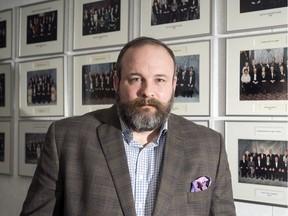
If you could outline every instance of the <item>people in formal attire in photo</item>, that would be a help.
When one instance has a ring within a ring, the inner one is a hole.
[[[277,72],[276,73],[275,68],[276,67],[272,66],[270,68],[270,73],[268,74],[268,78],[269,82],[268,87],[269,90],[267,90],[271,93],[275,93],[277,91],[278,83],[279,80]]]
[[[272,164],[269,156],[266,156],[266,161],[264,167],[264,173],[265,179],[269,179],[269,181],[272,177],[273,171],[272,173],[273,164]]]
[[[255,171],[256,179],[260,178],[263,179],[264,179],[264,167],[265,161],[262,160],[260,154],[259,156],[258,154],[257,159],[255,163]]]
[[[251,178],[253,178],[255,174],[255,162],[253,156],[251,156],[250,155],[249,160],[247,164],[248,170],[248,176]]]
[[[120,52],[116,64],[116,72],[113,78],[114,89],[116,94],[116,102],[112,107],[90,112],[80,116],[76,116],[59,120],[52,123],[48,130],[39,161],[20,215],[124,215],[128,216],[145,215],[163,215],[167,216],[184,215],[223,215],[236,216],[233,197],[230,171],[222,135],[212,129],[198,125],[189,120],[171,113],[177,79],[175,75],[176,61],[173,51],[161,41],[148,37],[139,37],[127,43]],[[194,184],[204,179],[208,183],[198,192],[194,190]]]
[[[253,73],[251,77],[251,87],[250,91],[251,89],[251,94],[258,94],[260,90],[260,79],[261,79],[259,75],[257,67],[253,69]]]
[[[279,68],[279,91],[283,93],[287,93],[287,80],[288,82],[287,75],[287,71],[284,70],[284,66],[282,64]]]
[[[240,172],[240,176],[243,177],[247,177],[248,172],[249,170],[248,165],[248,161],[246,160],[246,156],[244,155],[242,155],[242,157],[239,163]]]
[[[269,83],[268,73],[267,75],[266,71],[266,67],[262,67],[262,69],[260,77],[260,92],[264,94],[268,93],[267,92],[268,87]]]
[[[249,72],[247,68],[245,68],[241,77],[241,85],[242,89],[241,87],[243,93],[247,95],[251,92],[250,86],[251,78],[249,74]]]

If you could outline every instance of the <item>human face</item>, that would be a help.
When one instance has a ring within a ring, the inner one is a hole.
[[[166,119],[170,112],[174,95],[176,83],[177,81],[174,72],[174,63],[170,55],[163,47],[156,45],[145,45],[138,47],[132,47],[127,50],[122,59],[121,81],[116,75],[114,78],[114,87],[118,95],[117,103],[121,105],[125,113],[121,113],[122,115],[126,113],[127,117],[125,124],[129,124],[132,120],[134,121],[133,125],[127,125],[136,131],[145,131],[152,130],[161,125]],[[136,119],[139,119],[137,121],[140,126],[135,125],[136,123]],[[134,114],[135,120],[131,119]],[[162,117],[158,118],[160,114]]]

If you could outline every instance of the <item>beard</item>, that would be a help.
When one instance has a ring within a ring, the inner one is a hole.
[[[153,98],[148,99],[146,98],[138,98],[132,101],[125,103],[121,102],[120,96],[118,91],[116,100],[116,104],[122,119],[128,127],[134,131],[138,132],[151,131],[159,127],[161,127],[168,117],[171,111],[173,105],[174,95],[172,94],[170,99],[166,105]],[[155,111],[151,111],[151,107],[155,107]],[[150,108],[143,108],[143,106],[150,106]]]

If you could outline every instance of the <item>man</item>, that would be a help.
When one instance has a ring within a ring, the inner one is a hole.
[[[248,69],[244,69],[244,71],[241,77],[241,89],[243,94],[247,95],[249,94],[251,90],[250,91],[251,85],[250,86],[251,78],[248,72]]]
[[[259,93],[260,86],[260,82],[259,82],[261,78],[260,79],[259,74],[256,67],[255,69],[254,67],[253,72],[253,73],[251,77],[251,92],[252,94],[256,94]]]
[[[268,89],[270,93],[275,93],[277,89],[278,81],[278,75],[274,68],[274,66],[271,66],[270,69],[270,73],[268,75],[269,84],[268,85]]]
[[[249,171],[248,166],[248,161],[246,159],[245,155],[242,155],[242,157],[240,161],[239,160],[240,175],[242,178],[245,177],[247,177],[248,171]]]
[[[261,159],[260,153],[257,157],[257,159],[255,163],[255,171],[256,179],[260,178],[263,179],[264,179],[264,166],[265,162],[262,160]]]
[[[157,40],[150,38],[142,37],[129,42],[120,52],[116,65],[116,73],[114,77],[114,86],[117,96],[116,104],[108,109],[95,111],[79,117],[74,117],[57,121],[50,126],[38,166],[35,172],[21,215],[123,215],[127,216],[146,215],[168,216],[181,215],[236,215],[233,201],[231,185],[231,178],[222,136],[209,128],[198,126],[190,121],[170,113],[173,101],[176,86],[175,67],[175,58],[173,52],[164,44]],[[209,186],[205,191],[197,192],[191,192],[193,183],[201,176],[207,176],[209,180]]]

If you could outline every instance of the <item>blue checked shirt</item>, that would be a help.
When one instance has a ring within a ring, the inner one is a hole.
[[[149,143],[144,147],[133,139],[133,135],[121,118],[120,119],[121,125],[123,138],[128,164],[131,181],[132,189],[134,200],[135,207],[137,216],[151,216],[153,211],[157,192],[159,183],[159,173],[161,165],[164,146],[166,138],[166,134],[168,127],[167,120],[163,125],[157,138],[156,137]]]

